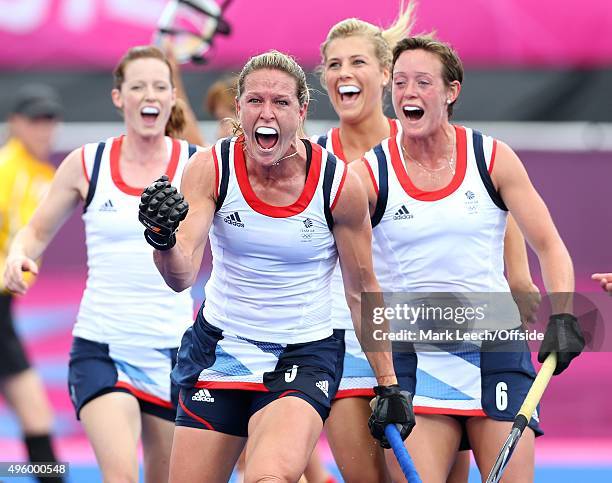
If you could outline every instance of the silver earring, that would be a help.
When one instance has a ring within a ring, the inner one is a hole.
[[[447,99],[447,104],[451,104],[452,100],[451,102],[451,99]]]

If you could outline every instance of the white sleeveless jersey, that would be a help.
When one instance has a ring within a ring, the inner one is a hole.
[[[420,292],[433,293],[456,292],[509,292],[509,287],[504,276],[503,249],[507,210],[491,185],[488,189],[485,183],[493,167],[497,141],[487,136],[474,135],[471,129],[455,126],[457,161],[455,175],[447,187],[433,192],[420,191],[411,181],[405,170],[405,162],[400,147],[401,135],[387,139],[366,154],[365,161],[380,198],[384,184],[388,189],[386,205],[379,223],[373,231],[374,244],[378,246],[388,266],[393,268],[382,287],[385,292]],[[451,409],[459,411],[477,411],[481,409],[481,382],[479,349],[477,344],[466,352],[463,346],[459,352],[429,352],[421,346],[418,356],[416,393],[414,403],[416,410],[420,407]],[[481,140],[484,156],[482,177],[475,156],[474,140],[477,136]],[[513,324],[520,320],[516,307],[511,300],[510,318]]]
[[[338,262],[335,268],[332,278],[331,286],[332,290],[332,324],[335,329],[344,329],[353,330],[354,328],[349,308],[346,300],[342,276],[340,267]],[[338,128],[333,128],[328,131],[326,135],[318,136],[313,136],[311,139],[339,158],[349,162],[355,160],[346,160],[342,145]],[[380,253],[380,249],[376,243],[373,243],[372,250],[374,268],[377,279],[379,283],[382,287],[388,277],[388,269],[384,259]],[[394,138],[401,129],[401,124],[395,119],[388,119],[390,127],[390,136]]]
[[[73,332],[73,336],[104,343],[127,343],[154,348],[168,348],[178,346],[184,331],[193,321],[193,303],[189,291],[177,293],[168,287],[153,262],[153,249],[143,238],[143,226],[138,220],[138,208],[142,189],[127,186],[120,175],[119,162],[123,137],[109,139],[104,143],[85,144],[82,151],[82,159],[86,177],[90,182],[90,192],[82,217],[85,224],[88,266],[88,274],[86,286]],[[166,173],[174,186],[179,187],[183,171],[191,150],[186,142],[166,137],[170,161],[166,169]],[[98,149],[101,153],[98,174],[93,170]],[[89,199],[94,188],[93,197]]]
[[[336,195],[341,190],[346,174],[346,165],[315,144],[305,142],[308,151],[312,151],[310,166],[303,192],[293,204],[285,207],[271,206],[257,198],[248,179],[241,138],[228,138],[217,142],[213,149],[219,181],[219,206],[209,234],[213,261],[212,275],[205,287],[206,301],[202,314],[209,323],[235,335],[255,340],[279,343],[301,343],[326,338],[332,333],[330,283],[331,275],[337,260],[337,249],[325,215],[326,207],[330,219]],[[329,195],[329,203],[324,200],[326,188]]]
[[[377,151],[385,156],[388,178],[388,196],[384,214],[373,232],[374,239],[388,265],[394,267],[383,287],[383,291],[428,292],[508,292],[509,288],[503,273],[503,245],[507,212],[498,207],[485,187],[477,166],[472,143],[472,130],[456,126],[457,160],[455,176],[448,186],[435,192],[423,192],[413,185],[405,170],[405,162],[399,146],[401,134],[388,139],[365,155],[366,163],[378,191],[380,184]],[[488,169],[492,169],[491,159],[494,159],[495,142],[491,137],[483,136],[483,147]]]

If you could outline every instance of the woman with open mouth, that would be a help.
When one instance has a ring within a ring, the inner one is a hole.
[[[176,183],[195,147],[173,137],[183,129],[184,116],[176,102],[170,64],[158,48],[146,46],[132,48],[123,56],[114,72],[113,103],[123,116],[126,134],[97,143],[90,143],[71,152],[59,167],[49,190],[29,224],[16,237],[8,257],[5,278],[7,287],[20,294],[27,290],[22,271],[38,272],[36,262],[70,214],[83,201],[88,263],[87,282],[74,329],[68,380],[71,399],[94,450],[104,481],[138,481],[138,446],[142,436],[145,482],[167,482],[177,399],[169,375],[175,360],[181,335],[192,320],[193,302],[189,293],[176,294],[163,282],[152,260],[152,249],[142,242],[142,227],[135,217],[143,187],[163,174]]]
[[[163,277],[174,290],[182,291],[194,283],[209,236],[214,265],[205,289],[206,299],[193,326],[185,332],[172,378],[180,392],[169,479],[176,482],[200,481],[227,482],[245,444],[245,481],[299,481],[321,432],[340,379],[344,350],[343,336],[332,331],[330,281],[337,260],[341,259],[346,291],[350,296],[355,327],[361,324],[359,305],[362,292],[372,292],[377,303],[382,302],[371,262],[371,237],[365,189],[348,167],[318,145],[297,137],[307,112],[309,94],[304,72],[292,58],[273,50],[250,59],[239,76],[236,105],[241,133],[195,155],[184,172],[180,195],[162,177],[143,192],[140,217],[146,228],[145,237],[156,249],[154,259]],[[379,400],[373,411],[375,436],[382,438],[387,423],[399,423],[403,438],[409,434],[413,421],[411,407],[396,385],[389,345],[367,355],[374,369]],[[189,204],[189,212],[183,222],[172,208],[184,198]]]
[[[465,127],[451,124],[449,120],[461,90],[463,68],[460,60],[451,47],[430,37],[413,37],[400,41],[393,50],[392,77],[392,103],[402,129],[397,136],[386,139],[364,155],[364,162],[355,166],[368,187],[371,214],[380,210],[373,243],[385,243],[380,257],[393,268],[393,289],[397,292],[433,295],[453,292],[506,294],[510,297],[510,287],[504,275],[503,245],[507,214],[512,213],[538,256],[547,290],[552,293],[570,293],[574,290],[572,261],[541,198],[533,187],[521,162],[511,149],[503,143]],[[467,438],[482,474],[488,474],[535,376],[529,349],[524,341],[520,343],[494,343],[490,345],[459,344],[421,351],[394,351],[394,365],[402,389],[414,394],[415,412],[419,413],[415,429],[406,442],[423,481],[444,482],[463,440]],[[561,373],[582,350],[584,341],[567,297],[557,297],[538,357],[541,363],[550,352],[557,352],[558,360],[555,374]],[[504,476],[509,481],[532,481],[534,466],[534,437],[540,433],[537,410],[528,423],[531,430],[524,433]],[[514,307],[510,323],[516,328],[521,326],[519,310]],[[401,479],[399,466],[390,464],[394,479]],[[423,389],[416,389],[418,379]]]
[[[332,129],[325,135],[311,137],[314,141],[348,163],[361,158],[367,151],[387,137],[397,135],[400,123],[386,117],[383,111],[384,94],[390,79],[391,47],[407,36],[412,26],[413,7],[409,4],[400,14],[394,24],[384,31],[379,27],[355,18],[343,20],[332,27],[321,47],[322,64],[319,68],[322,83],[340,120],[340,126]],[[360,344],[358,335],[354,330],[351,315],[345,294],[341,270],[337,265],[332,278],[332,320],[335,329],[344,331],[346,350],[342,379],[325,426],[326,434],[336,462],[344,480],[348,482],[389,482],[383,449],[371,435],[367,424],[371,411],[369,403],[373,397],[374,375]],[[372,247],[375,271],[381,286],[385,286],[387,273],[381,265],[378,246],[374,243]]]
[[[360,160],[365,153],[386,138],[396,137],[401,128],[400,121],[385,117],[383,102],[389,81],[393,47],[410,32],[414,22],[413,5],[406,3],[394,24],[385,30],[356,18],[342,21],[332,27],[321,47],[322,63],[320,69],[321,81],[340,120],[340,125],[322,136],[312,136],[314,140],[346,162]],[[353,330],[349,311],[345,299],[340,271],[337,266],[332,281],[333,298],[332,307],[334,327],[345,331],[346,353],[344,373],[326,425],[326,432],[335,458],[345,481],[384,481],[387,477],[383,454],[369,434],[366,423],[369,413],[369,400],[373,395],[370,388],[372,374]],[[531,279],[523,237],[513,221],[509,221],[505,244],[505,259],[512,289],[518,294],[533,293],[521,308],[521,314],[528,319],[534,310],[532,302],[538,298],[537,289]],[[388,267],[381,253],[382,249],[374,236],[372,249],[376,274],[383,291],[393,292],[397,289],[393,283],[394,264]],[[469,454],[465,451],[459,454],[447,482],[467,482],[469,468]],[[421,118],[423,111],[417,106],[407,108],[408,115],[415,119]],[[374,234],[381,212],[373,206],[372,224]],[[409,219],[411,214],[402,212],[396,216],[402,219]]]

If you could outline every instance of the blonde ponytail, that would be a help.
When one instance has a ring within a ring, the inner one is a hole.
[[[327,49],[332,41],[340,38],[344,38],[357,35],[363,36],[372,42],[376,56],[380,63],[381,67],[390,69],[392,61],[392,51],[396,44],[402,39],[408,37],[414,25],[414,13],[415,5],[414,1],[410,1],[406,2],[403,0],[400,4],[400,12],[393,24],[384,31],[379,27],[365,21],[355,18],[346,19],[334,25],[330,30],[325,41],[322,43],[320,48],[322,60],[322,65],[317,69],[323,74],[327,57]]]
[[[415,10],[415,2],[406,2],[402,0],[400,4],[400,12],[394,23],[382,32],[383,39],[387,42],[390,51],[392,51],[399,41],[409,36],[414,26],[415,20],[414,12]]]

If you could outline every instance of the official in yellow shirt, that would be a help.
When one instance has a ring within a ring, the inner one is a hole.
[[[49,186],[54,174],[54,167],[46,161],[42,161],[29,150],[26,143],[18,137],[12,136],[0,150],[0,266],[4,271],[4,262],[9,249],[10,243],[14,234],[28,222]],[[56,121],[43,121],[48,124]],[[44,130],[50,126],[43,126]]]
[[[56,130],[62,109],[58,96],[53,89],[44,85],[26,85],[15,93],[13,106],[7,121],[9,137],[5,145],[0,148],[0,269],[2,274],[12,237],[28,222],[49,186],[54,174],[54,167],[49,162],[53,136]],[[0,381],[1,393],[14,411],[19,420],[30,462],[56,462],[50,437],[53,419],[52,411],[41,380],[30,364],[14,328],[11,308],[13,296],[4,289],[0,277]],[[46,478],[48,482],[61,482],[61,478]]]

